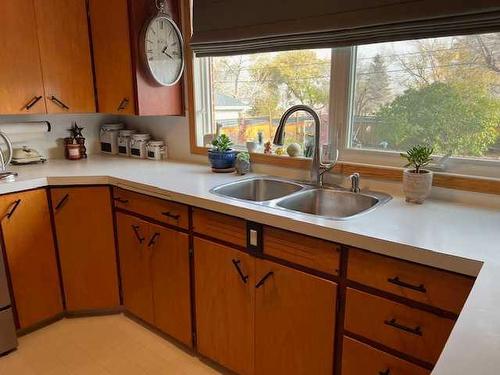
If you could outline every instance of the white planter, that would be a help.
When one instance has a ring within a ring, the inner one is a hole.
[[[430,194],[432,186],[433,173],[428,170],[421,170],[421,173],[414,173],[414,170],[406,169],[403,174],[403,190],[405,194],[407,202],[422,204],[423,202]]]

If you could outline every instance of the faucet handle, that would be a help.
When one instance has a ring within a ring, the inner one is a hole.
[[[355,193],[359,193],[360,191],[360,186],[359,188],[360,182],[360,174],[356,172],[349,176],[349,180],[351,181],[351,191]]]

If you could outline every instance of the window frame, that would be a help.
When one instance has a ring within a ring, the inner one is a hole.
[[[350,137],[352,100],[354,94],[356,62],[356,47],[342,47],[332,49],[329,109],[330,127],[330,142],[338,147],[339,153],[338,165],[351,164],[370,166],[376,168],[393,168],[402,169],[404,164],[398,152],[392,151],[357,149],[348,147]],[[193,92],[192,111],[193,115],[192,124],[191,152],[197,154],[206,154],[207,147],[198,145],[206,131],[213,128],[211,124],[212,108],[208,112],[207,108],[211,102],[206,100],[211,96],[210,83],[210,70],[203,67],[202,60],[209,61],[209,58],[197,59],[193,55],[192,62]],[[458,157],[450,157],[446,162],[446,169],[434,169],[439,173],[485,178],[500,178],[500,161]],[[307,168],[310,164],[311,159],[302,157],[292,158],[285,156],[259,154],[252,154],[252,160],[256,162],[288,167]],[[205,107],[200,109],[196,108],[196,100],[197,96],[204,103]],[[434,159],[439,162],[439,154]],[[198,121],[206,122],[200,126]],[[202,89],[202,93],[196,92]]]

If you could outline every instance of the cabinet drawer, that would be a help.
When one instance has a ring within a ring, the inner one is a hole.
[[[379,297],[353,289],[348,288],[347,293],[345,329],[351,332],[380,343],[388,347],[432,364],[436,362],[453,327],[454,321],[423,311]]]
[[[424,266],[409,262],[356,249],[350,249],[347,275],[348,279],[388,292],[458,314],[462,308],[474,282],[472,278]]]
[[[164,223],[180,227],[188,230],[189,222],[188,206],[182,204],[165,200],[118,188],[113,188],[113,198],[115,207],[120,208],[143,215]]]
[[[342,363],[342,375],[380,374],[401,375],[429,375],[430,371],[389,354],[376,349],[370,346],[345,336],[343,340]]]
[[[196,233],[205,235],[210,237],[216,239],[237,245],[243,247],[247,247],[246,230],[246,221],[242,219],[210,211],[195,208],[193,211],[193,231]]]
[[[264,232],[264,253],[274,257],[278,258],[326,273],[336,275],[338,274],[340,258],[340,245],[323,240],[279,229],[269,227],[265,227]]]

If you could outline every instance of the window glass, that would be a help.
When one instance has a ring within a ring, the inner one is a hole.
[[[330,83],[331,57],[331,49],[303,50],[196,59],[198,70],[208,72],[204,77],[205,85],[201,85],[207,93],[205,101],[198,99],[197,104],[197,112],[207,114],[203,117],[209,125],[198,126],[198,134],[203,133],[198,138],[198,146],[206,146],[218,131],[229,136],[237,148],[243,149],[247,147],[247,142],[256,142],[257,152],[264,152],[264,143],[272,139],[282,114],[288,108],[296,104],[306,104],[315,109],[321,118],[322,129],[321,133],[322,143],[328,143],[328,115]],[[309,115],[299,112],[291,116],[285,132],[285,148],[292,143],[299,143],[301,155],[309,156],[312,152],[311,145],[314,135],[314,123]]]
[[[423,143],[434,146],[436,154],[500,160],[500,33],[438,38],[357,46],[355,54],[355,65],[348,145],[349,148],[395,151],[405,150],[414,145]]]

